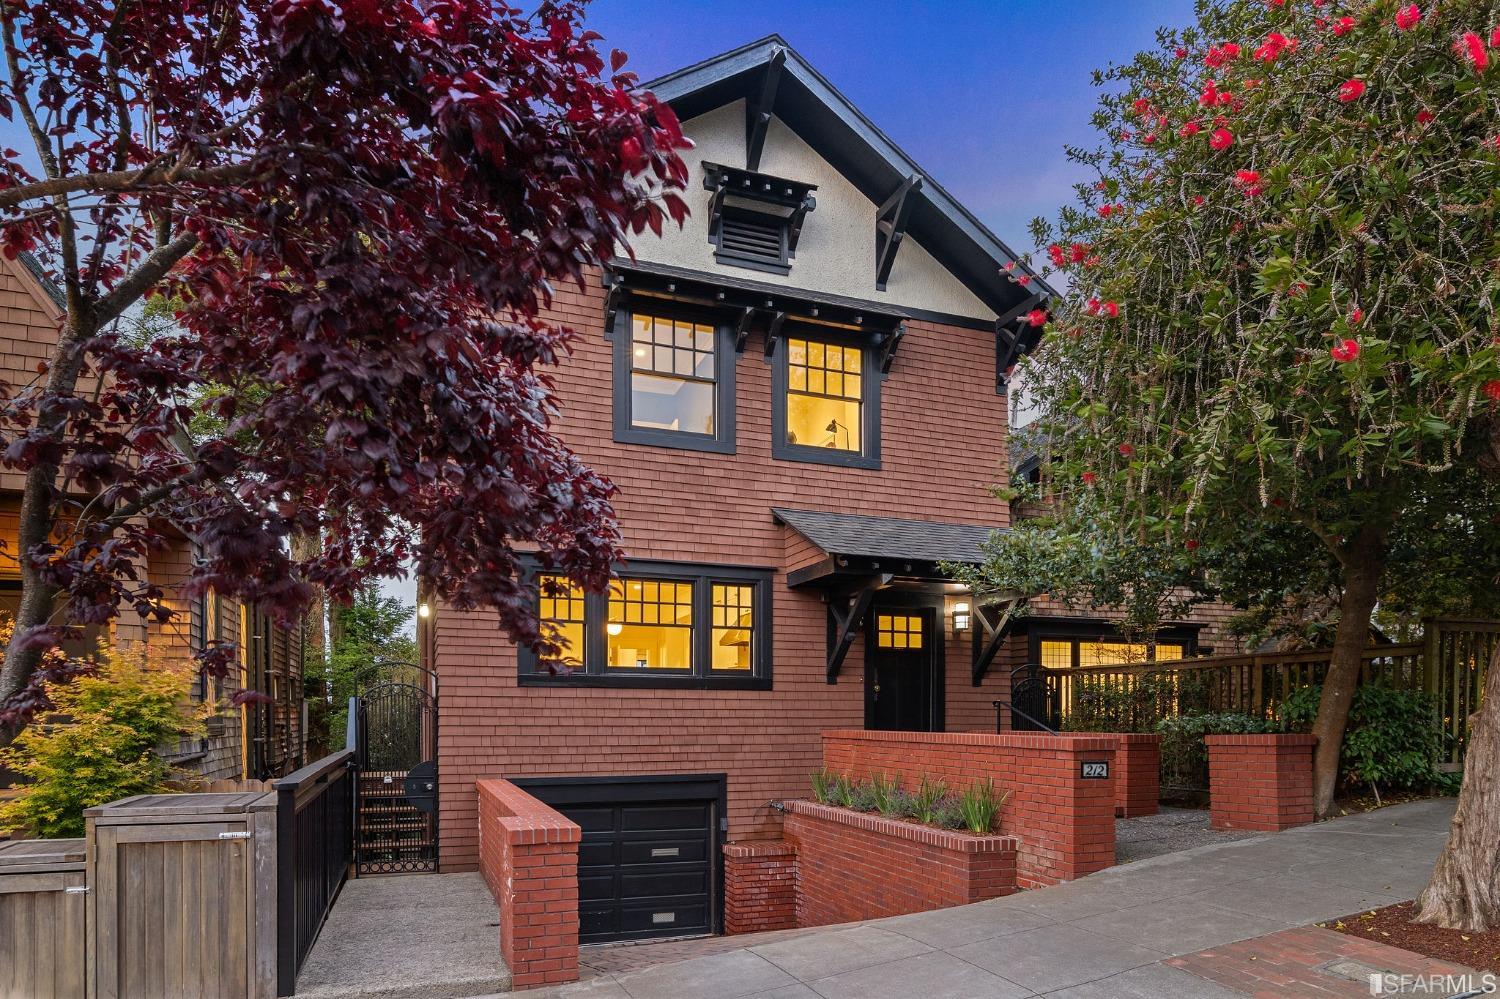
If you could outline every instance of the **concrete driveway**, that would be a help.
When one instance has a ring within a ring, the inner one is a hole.
[[[1021,999],[1038,995],[1056,999],[1237,999],[1244,994],[1164,963],[1172,958],[1415,897],[1422,890],[1446,835],[1455,802],[1445,799],[1411,803],[1280,833],[1207,846],[1115,867],[1072,883],[956,908],[784,935],[746,936],[741,948],[526,994],[541,999],[741,999]]]

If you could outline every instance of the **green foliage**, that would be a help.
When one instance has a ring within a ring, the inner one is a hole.
[[[940,781],[934,781],[925,776],[921,780],[913,796],[912,806],[913,816],[916,820],[925,823],[935,823],[939,806],[946,794],[946,785]]]
[[[1357,689],[1350,706],[1349,726],[1340,753],[1340,768],[1348,781],[1394,788],[1415,789],[1450,786],[1457,777],[1436,770],[1444,749],[1443,736],[1436,721],[1436,712],[1430,699],[1422,693],[1362,683]],[[1316,717],[1322,686],[1314,685],[1294,690],[1278,707],[1278,720],[1287,731],[1309,731]]]
[[[964,827],[978,835],[986,834],[993,830],[1001,808],[1009,797],[1009,791],[1002,794],[998,793],[991,779],[987,778],[982,782],[977,782],[971,785],[964,791],[959,800],[960,815]]]
[[[361,689],[381,681],[402,681],[424,687],[423,680],[414,665],[419,660],[415,642],[407,631],[415,611],[396,597],[383,596],[375,586],[368,586],[358,591],[352,603],[332,608],[334,641],[321,670],[331,701],[329,736],[333,746],[342,748],[345,736],[348,699]]]
[[[856,783],[849,777],[842,775],[837,775],[834,780],[830,792],[830,799],[828,803],[846,808],[854,807]]]
[[[0,751],[0,762],[21,776],[20,796],[0,806],[0,826],[44,838],[83,836],[85,809],[131,795],[162,791],[172,769],[155,752],[162,743],[201,734],[202,725],[190,705],[189,695],[195,674],[187,663],[163,663],[150,659],[145,652],[110,651],[103,656],[95,673],[79,677],[66,684],[49,685],[47,693],[56,706],[56,715],[25,728],[10,747]]]
[[[1073,677],[1075,688],[1070,711],[1063,720],[1062,728],[1067,731],[1100,732],[1154,732],[1158,720],[1177,713],[1179,697],[1178,681],[1171,673],[1140,673],[1129,677]]]
[[[886,815],[892,815],[896,806],[896,802],[899,786],[897,782],[885,774],[874,774],[870,779],[869,785],[872,809]]]
[[[838,779],[837,775],[825,769],[820,769],[811,775],[812,790],[815,801],[821,804],[833,804],[833,791],[835,783]]]
[[[1232,594],[1261,630],[1275,630],[1289,605],[1300,628],[1330,616],[1350,566],[1386,563],[1381,602],[1406,614],[1496,602],[1489,569],[1500,557],[1500,488],[1474,478],[1480,418],[1495,408],[1483,388],[1499,378],[1500,288],[1494,268],[1500,219],[1499,60],[1479,74],[1452,47],[1462,31],[1488,32],[1495,15],[1489,0],[1458,0],[1427,6],[1412,30],[1395,30],[1392,2],[1349,5],[1350,29],[1329,31],[1334,14],[1305,3],[1208,0],[1191,27],[1160,32],[1159,46],[1100,74],[1099,149],[1070,149],[1070,158],[1094,175],[1054,223],[1037,221],[1037,242],[1054,247],[1069,289],[1051,315],[1046,341],[1020,374],[1036,404],[1056,519],[995,541],[976,581],[999,589],[1079,595],[1088,603],[1120,603],[1137,629],[1165,618],[1178,582],[1198,596]],[[1299,39],[1297,47],[1251,57],[1275,33]],[[1339,100],[1338,85],[1355,78],[1367,86],[1354,100]],[[1212,49],[1232,40],[1243,51],[1222,59]]]
[[[1253,734],[1281,731],[1276,722],[1246,714],[1226,712],[1204,712],[1164,718],[1156,726],[1156,731],[1163,736],[1161,749],[1163,784],[1179,783],[1199,788],[1208,787],[1206,735]]]

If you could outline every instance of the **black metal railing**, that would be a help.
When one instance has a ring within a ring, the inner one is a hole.
[[[346,747],[274,783],[277,800],[277,908],[278,996],[294,995],[297,975],[346,879],[354,858],[354,797],[357,778],[354,749]],[[351,724],[349,743],[357,737]]]

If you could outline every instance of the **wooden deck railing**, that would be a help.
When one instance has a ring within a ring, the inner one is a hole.
[[[1182,713],[1231,712],[1270,718],[1292,690],[1322,682],[1331,660],[1329,648],[1290,653],[1246,654],[1041,671],[1047,690],[1047,722],[1057,728],[1065,719],[1092,716],[1127,731],[1148,729],[1158,719]],[[1500,621],[1437,620],[1428,622],[1421,642],[1370,646],[1364,653],[1361,682],[1426,692],[1433,701],[1446,736],[1451,764],[1461,760],[1468,716],[1477,707],[1485,670],[1500,634]]]

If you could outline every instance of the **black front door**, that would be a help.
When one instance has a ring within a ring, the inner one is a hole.
[[[877,607],[870,614],[866,640],[866,728],[877,730],[931,731],[942,728],[935,710],[935,701],[940,695],[936,665],[941,642],[935,628],[937,615],[931,607]]]

